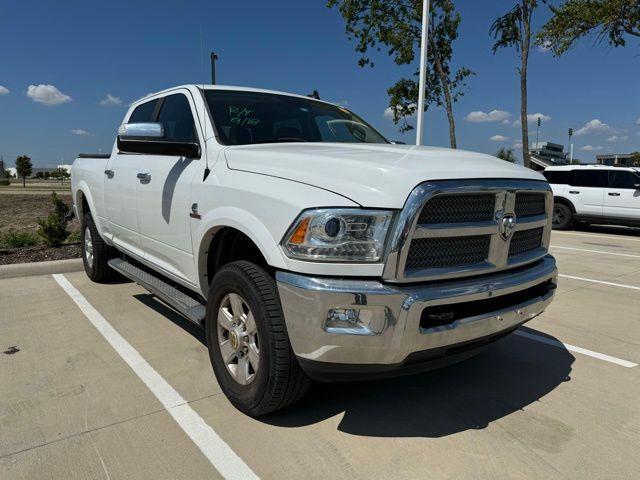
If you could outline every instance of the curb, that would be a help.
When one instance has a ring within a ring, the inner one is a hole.
[[[17,264],[0,265],[0,279],[6,279],[11,278],[32,276],[41,275],[46,275],[56,273],[66,273],[80,271],[84,269],[82,258],[59,260]]]

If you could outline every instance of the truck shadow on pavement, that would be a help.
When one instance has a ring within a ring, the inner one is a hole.
[[[344,412],[338,430],[354,435],[378,437],[441,437],[473,429],[483,429],[493,422],[521,410],[545,396],[564,382],[570,381],[571,366],[575,358],[565,349],[550,346],[512,334],[490,346],[487,350],[468,360],[442,369],[416,375],[376,381],[341,383],[314,383],[308,394],[299,404],[284,411],[258,420],[275,426],[296,428],[311,425]],[[530,427],[545,429],[540,435],[552,435],[554,427],[539,421]],[[532,329],[522,328],[527,332],[552,339],[554,338]]]

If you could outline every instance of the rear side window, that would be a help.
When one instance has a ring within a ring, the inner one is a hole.
[[[583,187],[606,187],[608,183],[608,172],[605,170],[574,170],[571,185]]]
[[[128,123],[144,123],[153,121],[153,117],[156,107],[158,100],[156,99],[145,103],[135,108],[128,121]]]
[[[609,173],[609,184],[610,188],[631,189],[635,189],[634,185],[640,184],[640,176],[628,171],[619,171],[611,170]]]
[[[563,171],[559,171],[544,171],[542,172],[545,177],[549,183],[554,184],[570,184],[571,172],[567,170]]]
[[[165,129],[165,137],[169,139],[188,141],[197,141],[197,137],[195,129],[195,124],[191,109],[187,97],[183,94],[176,94],[165,97],[157,121],[163,124]]]

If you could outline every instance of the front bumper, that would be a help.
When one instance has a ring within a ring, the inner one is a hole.
[[[473,350],[509,332],[543,312],[552,300],[557,281],[557,271],[554,258],[548,255],[539,261],[510,271],[464,279],[425,283],[416,285],[393,285],[371,280],[361,280],[312,277],[282,271],[277,273],[276,278],[292,348],[303,367],[311,376],[322,379],[343,377],[348,374],[371,376],[380,373],[415,369],[415,364],[429,362],[437,366],[443,357],[466,358]],[[342,312],[354,309],[358,314],[350,317],[350,323],[337,327],[329,320],[331,310]]]

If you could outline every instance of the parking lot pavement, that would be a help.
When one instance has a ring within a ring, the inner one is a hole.
[[[222,395],[212,373],[202,333],[141,288],[131,283],[93,284],[80,272],[63,276],[106,324],[101,331],[52,276],[0,280],[2,311],[0,319],[0,351],[14,345],[21,351],[10,355],[0,353],[0,478],[154,478],[220,478],[219,472],[239,464],[262,478],[634,478],[640,469],[640,366],[640,327],[640,291],[593,281],[640,287],[640,238],[607,231],[553,233],[552,244],[562,274],[590,280],[561,277],[556,299],[546,313],[519,330],[524,335],[510,335],[469,361],[426,374],[374,382],[315,384],[303,402],[288,410],[256,421],[237,412]],[[194,441],[192,427],[161,401],[169,390],[176,393],[211,432]],[[121,344],[110,345],[109,327],[141,357],[139,363],[125,361]],[[166,383],[166,391],[140,379],[140,363]],[[236,459],[215,452],[223,446],[236,454]]]

